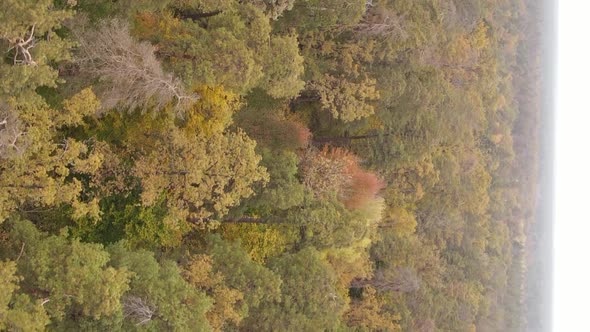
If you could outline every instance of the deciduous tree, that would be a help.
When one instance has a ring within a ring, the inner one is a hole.
[[[120,297],[127,290],[130,275],[127,271],[108,266],[109,255],[101,245],[82,243],[78,241],[70,241],[64,235],[58,236],[52,236],[39,232],[31,222],[17,220],[10,222],[10,240],[2,244],[3,259],[12,258],[16,261],[17,270],[22,279],[19,286],[22,292],[42,301],[36,305],[42,306],[47,312],[53,323],[59,325],[59,322],[73,315],[77,315],[98,320],[104,317],[116,316],[121,309]],[[21,300],[27,300],[23,296]]]
[[[158,262],[154,257],[153,253],[144,250],[134,251],[128,250],[120,243],[107,248],[112,258],[110,264],[116,268],[126,270],[132,273],[129,284],[129,290],[124,293],[121,300],[126,317],[123,323],[123,329],[133,329],[148,328],[158,330],[182,330],[209,331],[210,327],[205,314],[211,305],[211,301],[204,292],[196,289],[183,279],[182,272],[176,262],[165,260]]]
[[[391,314],[383,309],[383,303],[379,298],[376,289],[371,286],[368,286],[362,290],[362,292],[359,298],[353,298],[350,304],[350,308],[344,315],[347,325],[351,327],[356,328],[362,331],[372,331],[376,330],[391,331],[401,331],[401,327],[396,323],[401,317]]]
[[[207,255],[193,255],[190,259],[183,272],[183,276],[190,284],[206,293],[213,301],[213,306],[207,313],[207,318],[212,328],[216,331],[224,331],[231,327],[237,327],[243,318],[245,306],[240,305],[244,298],[244,294],[237,290],[227,286],[221,273],[213,271],[213,262],[211,257]]]
[[[257,321],[261,311],[271,304],[281,300],[281,288],[282,280],[278,275],[261,264],[254,262],[242,248],[235,242],[227,242],[223,240],[218,236],[210,236],[207,240],[208,253],[212,259],[213,263],[213,271],[222,275],[224,278],[226,286],[239,291],[244,295],[244,302],[242,308],[244,316],[253,321]]]
[[[74,207],[74,217],[90,216],[97,217],[97,201],[91,197],[87,200],[80,199],[83,189],[82,183],[77,176],[84,174],[91,174],[97,170],[101,162],[101,155],[93,151],[86,142],[81,142],[70,137],[59,137],[58,130],[65,126],[75,126],[81,124],[84,117],[95,113],[98,105],[96,98],[90,90],[84,90],[64,103],[60,111],[55,110],[42,103],[12,101],[6,104],[3,114],[7,126],[0,130],[0,136],[5,143],[0,148],[0,164],[3,170],[0,180],[0,220],[4,219],[21,204],[33,207],[47,207],[65,203]]]
[[[246,328],[256,330],[272,330],[277,329],[285,331],[303,331],[320,329],[325,330],[336,329],[340,324],[340,317],[345,307],[345,301],[336,285],[336,276],[327,263],[323,261],[318,252],[310,247],[294,254],[286,254],[274,260],[270,264],[271,269],[281,276],[283,281],[281,287],[282,299],[264,306],[258,315],[250,317],[246,320]]]
[[[255,143],[242,132],[214,135],[208,138],[196,133],[187,133],[172,128],[159,135],[153,150],[142,156],[135,162],[134,173],[141,180],[142,188],[142,202],[147,206],[154,206],[160,197],[164,197],[170,213],[168,220],[171,226],[184,224],[189,220],[204,227],[209,221],[216,220],[220,221],[230,207],[235,206],[243,199],[253,195],[252,185],[260,182],[264,183],[269,180],[265,169],[259,165],[260,157],[254,152]]]
[[[374,114],[374,106],[371,104],[378,99],[379,94],[376,88],[376,81],[369,78],[364,78],[357,82],[351,81],[327,74],[322,79],[311,84],[311,88],[315,90],[319,94],[321,102],[323,108],[330,112],[335,119],[339,119],[346,122],[351,122]]]
[[[171,74],[164,71],[154,54],[155,48],[148,43],[135,41],[130,35],[128,25],[122,21],[114,19],[105,23],[101,23],[99,27],[90,29],[80,34],[78,39],[80,44],[77,60],[82,71],[100,79],[97,87],[104,109],[110,109],[116,106],[132,110],[140,106],[144,110],[153,107],[158,110],[170,103],[174,102],[176,109],[181,113],[199,98],[197,94],[188,93],[181,82]]]

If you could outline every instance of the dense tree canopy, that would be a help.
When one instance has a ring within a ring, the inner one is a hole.
[[[533,0],[372,0],[86,0],[0,0],[0,330],[166,331],[526,331],[524,303],[536,188],[538,97],[538,43],[531,25],[539,11]]]

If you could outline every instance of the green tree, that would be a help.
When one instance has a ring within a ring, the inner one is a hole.
[[[341,325],[340,318],[346,306],[346,301],[337,288],[337,277],[329,265],[323,260],[315,249],[308,248],[293,254],[286,254],[270,262],[270,268],[282,277],[283,282],[281,286],[282,299],[264,306],[258,315],[249,317],[245,322],[247,329],[254,330],[311,331],[316,330],[335,330]]]
[[[269,304],[280,300],[281,296],[281,278],[272,271],[260,264],[253,261],[237,242],[227,242],[221,239],[221,237],[215,235],[207,237],[207,251],[213,262],[213,273],[217,273],[223,276],[225,285],[244,294],[244,302],[242,308],[244,316],[256,320],[260,317],[260,311],[265,309]]]
[[[278,22],[278,26],[294,27],[301,31],[331,28],[338,26],[354,24],[360,20],[366,8],[366,0],[341,1],[335,0],[322,1],[318,0],[305,0],[295,2],[292,10],[285,12],[283,16]]]
[[[70,241],[64,236],[52,236],[39,232],[31,222],[17,220],[9,223],[8,227],[9,241],[2,243],[2,254],[4,259],[9,258],[15,259],[18,273],[22,278],[19,293],[28,294],[39,300],[36,304],[45,309],[54,326],[58,327],[63,321],[75,316],[96,320],[118,315],[121,310],[120,298],[128,288],[130,274],[123,269],[118,269],[108,266],[109,255],[101,245],[82,243],[76,240]],[[26,301],[26,297],[21,297],[21,301]],[[23,306],[27,302],[20,302]]]
[[[169,260],[156,261],[153,253],[144,250],[132,251],[126,250],[123,244],[119,243],[108,248],[111,258],[110,264],[117,269],[124,269],[132,273],[128,289],[121,297],[122,310],[126,318],[123,326],[124,330],[140,330],[145,327],[150,330],[182,330],[209,331],[210,327],[205,315],[211,304],[211,300],[201,291],[195,288],[182,278],[180,267],[174,262]]]
[[[301,208],[289,210],[285,219],[287,223],[294,225],[300,228],[303,243],[309,243],[318,248],[325,248],[334,247],[338,248],[348,246],[362,235],[367,225],[365,219],[355,213],[348,210],[343,204],[333,197],[327,197],[320,199],[310,199],[306,200]]]
[[[250,211],[261,216],[267,216],[296,207],[302,204],[308,192],[297,176],[299,159],[295,153],[282,151],[278,153],[274,153],[268,149],[261,149],[262,159],[261,163],[267,170],[269,174],[269,183],[263,188],[257,190],[257,195],[243,202],[237,210],[232,212],[232,215],[242,214],[247,211]]]
[[[54,7],[53,0],[41,0],[24,3],[17,1],[10,0],[0,3],[0,48],[4,52],[8,51],[11,61],[0,61],[0,75],[3,79],[3,83],[0,87],[0,101],[4,101],[21,96],[28,101],[37,100],[35,89],[40,86],[56,87],[57,72],[53,67],[55,63],[69,59],[69,48],[74,45],[55,32],[61,27],[64,20],[72,16],[73,10]]]
[[[249,4],[239,4],[235,1],[229,10],[215,9],[211,15],[201,18],[208,21],[208,28],[204,29],[198,22],[189,18],[185,19],[175,17],[170,14],[162,14],[146,13],[138,16],[136,27],[136,33],[141,39],[148,40],[154,43],[158,49],[157,55],[164,59],[169,67],[183,79],[187,86],[192,87],[203,84],[212,86],[221,85],[231,91],[241,93],[246,92],[255,87],[263,76],[262,69],[263,50],[267,47],[270,30],[269,20],[260,10]]]
[[[262,10],[274,20],[277,20],[284,12],[292,9],[295,2],[295,0],[247,0]]]
[[[42,305],[41,299],[36,302],[32,301],[30,297],[25,294],[14,293],[20,289],[18,284],[21,279],[16,273],[16,263],[12,261],[0,262],[0,329],[10,330],[43,331],[50,321]]]
[[[265,59],[263,63],[263,71],[264,75],[259,86],[263,89],[271,96],[275,98],[288,98],[297,97],[300,91],[304,89],[305,83],[301,79],[304,69],[303,65],[304,61],[303,57],[299,54],[298,41],[295,35],[277,36],[271,38],[269,47],[265,55]]]

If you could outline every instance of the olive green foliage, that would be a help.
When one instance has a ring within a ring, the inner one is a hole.
[[[315,249],[307,248],[295,254],[287,254],[270,262],[270,268],[283,278],[281,287],[282,297],[280,301],[264,306],[258,316],[248,319],[246,326],[253,330],[271,330],[278,329],[284,331],[334,330],[340,326],[340,316],[345,305],[345,301],[338,292],[336,288],[336,276],[327,263],[321,259],[319,254]]]
[[[283,151],[277,154],[273,154],[269,149],[262,149],[262,165],[267,168],[270,178],[269,183],[255,196],[249,200],[244,202],[242,209],[246,208],[263,214],[272,214],[274,212],[286,210],[296,207],[302,204],[305,198],[310,194],[297,178],[298,168],[298,159],[296,154],[287,151]]]
[[[51,66],[55,63],[70,58],[68,50],[73,45],[72,41],[63,38],[57,32],[61,27],[65,19],[69,18],[74,14],[69,6],[54,6],[52,0],[29,1],[25,3],[10,0],[0,3],[0,47],[3,53],[3,61],[0,61],[0,77],[2,77],[3,83],[0,89],[0,101],[6,101],[20,96],[29,101],[34,100],[34,89],[40,86],[55,86],[58,72]],[[30,61],[26,61],[25,57],[16,45],[20,43],[23,44],[23,48],[27,50],[31,57]]]
[[[126,270],[118,269],[108,266],[109,255],[100,244],[88,244],[77,241],[70,241],[63,236],[49,236],[38,231],[32,223],[18,220],[8,223],[10,237],[10,241],[3,244],[3,259],[15,259],[18,274],[23,278],[18,285],[25,293],[32,292],[41,297],[33,297],[39,306],[42,301],[44,310],[36,315],[47,313],[54,323],[59,325],[62,320],[71,315],[77,315],[96,320],[115,315],[121,310],[120,296],[128,289],[128,282],[130,275]],[[22,301],[27,300],[27,296],[23,294]]]
[[[136,25],[137,36],[155,43],[159,54],[168,66],[180,76],[188,86],[194,86],[199,84],[222,85],[227,89],[236,92],[246,92],[257,86],[264,88],[274,97],[295,97],[305,84],[299,78],[303,71],[303,60],[298,51],[296,35],[282,36],[272,34],[269,19],[259,7],[248,2],[227,1],[229,2],[194,4],[181,2],[172,13],[145,13],[138,15]]]
[[[12,329],[17,330],[44,331],[45,326],[50,322],[47,314],[38,301],[36,304],[26,294],[14,294],[19,288],[18,284],[22,279],[16,274],[16,263],[12,261],[0,262],[0,328],[8,330]]]
[[[210,306],[211,302],[204,293],[191,287],[182,277],[180,269],[175,262],[168,260],[157,261],[151,252],[141,250],[132,253],[119,244],[108,248],[111,258],[111,263],[115,268],[124,269],[132,273],[129,284],[129,289],[121,299],[124,313],[127,317],[124,327],[126,329],[132,329],[139,325],[143,325],[150,330],[185,330],[208,331],[208,324],[204,314]],[[146,308],[151,315],[145,313]]]
[[[274,20],[278,19],[284,12],[292,9],[295,2],[295,0],[249,0],[249,2],[262,10]]]
[[[246,252],[241,249],[238,243],[230,243],[223,241],[219,236],[212,236],[207,239],[207,246],[209,254],[212,258],[214,265],[214,271],[221,273],[224,277],[226,285],[238,290],[244,294],[244,304],[249,316],[256,317],[255,312],[262,309],[268,304],[279,300],[281,296],[280,289],[281,281],[280,277],[267,268],[253,261]]]
[[[344,2],[336,0],[320,1],[322,0],[306,0],[302,1],[295,1],[293,9],[285,13],[279,22],[286,27],[290,27],[302,30],[316,30],[330,28],[343,25],[354,24],[361,20],[361,18],[366,8],[366,1],[362,0],[353,0]]]
[[[267,50],[266,58],[263,69],[264,75],[260,84],[261,88],[268,92],[269,95],[275,98],[281,98],[296,97],[304,87],[305,83],[300,78],[304,70],[303,64],[304,58],[299,55],[298,42],[296,36],[292,35],[288,36],[278,36],[271,39],[269,48]]]

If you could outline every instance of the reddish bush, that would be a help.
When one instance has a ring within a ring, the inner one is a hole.
[[[310,130],[305,126],[301,123],[293,120],[288,120],[288,122],[292,128],[289,132],[294,134],[293,141],[299,146],[297,147],[301,148],[307,147],[310,143],[312,135]]]
[[[282,150],[286,149],[291,150],[298,150],[308,146],[311,139],[311,132],[307,127],[297,120],[286,118],[282,114],[273,112],[253,112],[249,110],[245,110],[239,114],[238,122],[241,128],[245,130],[249,136],[261,144],[272,148]]]
[[[374,173],[364,170],[360,167],[358,157],[345,149],[337,147],[324,146],[321,150],[309,150],[304,156],[302,162],[302,171],[304,184],[313,190],[316,195],[321,195],[328,192],[336,192],[348,208],[359,208],[363,206],[370,200],[375,199],[379,192],[384,186],[383,181]]]
[[[358,168],[351,176],[352,179],[349,191],[351,192],[344,201],[347,207],[352,208],[359,208],[365,205],[369,200],[375,199],[380,190],[384,188],[384,182],[375,174]]]

